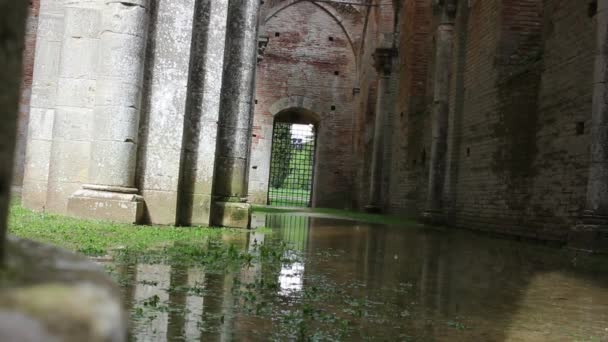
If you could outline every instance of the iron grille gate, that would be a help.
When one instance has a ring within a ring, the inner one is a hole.
[[[268,197],[269,204],[275,206],[310,207],[312,200],[312,188],[314,173],[316,134],[316,129],[314,125],[307,125],[275,122],[273,132],[269,188]]]

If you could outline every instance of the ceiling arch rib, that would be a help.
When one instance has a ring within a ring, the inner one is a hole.
[[[339,26],[344,33],[348,41],[354,56],[356,57],[356,53],[354,43],[352,36],[348,30],[343,23],[346,19],[336,10],[332,7],[325,4],[321,3],[311,0],[287,0],[272,8],[266,16],[264,23],[265,24],[269,21],[274,17],[287,8],[302,2],[309,2],[317,6],[323,10],[331,17],[332,17]]]

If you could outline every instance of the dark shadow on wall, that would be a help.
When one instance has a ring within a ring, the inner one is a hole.
[[[158,10],[158,2],[154,0],[150,2],[150,17],[148,38],[146,50],[146,61],[144,69],[144,78],[142,88],[142,94],[139,129],[136,173],[135,185],[141,191],[143,191],[145,174],[147,168],[146,157],[150,130],[149,123],[152,104],[151,93],[153,77],[153,72],[155,65],[155,56],[157,47],[156,44],[157,26],[159,13]],[[142,223],[150,223],[150,216],[147,208],[145,208]]]
[[[177,213],[176,221],[178,225],[188,226],[192,225],[194,208],[194,191],[197,180],[197,171],[199,158],[200,142],[199,135],[202,128],[204,112],[203,100],[204,101],[206,81],[206,56],[209,44],[208,37],[210,21],[210,16],[212,9],[212,0],[198,0],[195,5],[195,14],[193,22],[193,31],[191,48],[187,99],[184,121],[178,188]]]
[[[444,200],[446,211],[446,218],[448,223],[452,224],[455,210],[455,206],[458,201],[458,195],[457,186],[461,171],[460,165],[463,152],[462,147],[463,123],[466,91],[465,84],[465,73],[467,65],[467,52],[469,17],[469,11],[463,6],[467,5],[461,1],[459,10],[461,14],[457,23],[457,29],[456,33],[458,38],[457,43],[456,65],[455,86],[454,84],[455,93],[453,101],[454,107],[450,124],[449,133],[451,135],[449,143],[451,152],[448,156],[448,168]]]

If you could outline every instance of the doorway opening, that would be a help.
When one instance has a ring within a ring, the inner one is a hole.
[[[316,125],[308,123],[297,123],[275,120],[273,131],[268,198],[268,204],[273,206],[292,207],[312,207],[312,202],[315,162],[316,140],[317,130]]]

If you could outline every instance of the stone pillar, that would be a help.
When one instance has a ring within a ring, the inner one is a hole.
[[[2,37],[2,44],[0,44],[0,68],[3,76],[0,85],[0,162],[0,199],[0,260],[4,255],[4,250],[6,227],[9,206],[15,144],[22,69],[22,54],[25,32],[25,27],[28,1],[0,0],[0,37]]]
[[[585,210],[583,216],[583,221],[572,229],[569,238],[569,243],[572,248],[594,251],[608,252],[608,0],[597,0],[597,41],[595,61],[593,102],[592,106],[590,134],[591,141],[590,158]]]
[[[64,19],[63,1],[57,0],[48,0],[40,2],[39,23],[37,32],[30,109],[30,114],[26,145],[26,156],[22,195],[22,204],[28,208],[40,211],[46,208],[47,191],[53,134],[53,127],[55,115],[56,96],[59,74],[59,61],[63,39]]]
[[[387,133],[387,128],[386,123],[389,121],[386,103],[393,58],[395,54],[394,50],[390,48],[377,48],[373,56],[374,60],[374,64],[378,77],[377,96],[375,112],[375,120],[372,157],[370,172],[369,204],[364,208],[370,212],[377,212],[381,210],[383,202],[382,197],[383,175],[384,161],[385,137]]]
[[[452,63],[454,32],[454,25],[456,10],[456,0],[442,0],[437,2],[437,10],[441,13],[435,36],[435,71],[433,79],[434,91],[432,114],[432,138],[428,190],[426,208],[423,217],[427,222],[440,224],[444,222],[443,201],[443,189],[444,185],[447,159],[447,137],[448,127],[449,105],[450,78]]]
[[[67,208],[68,198],[82,186],[88,179],[88,168],[90,156],[91,124],[94,102],[98,54],[100,21],[98,0],[67,0],[64,7],[63,34],[59,59],[58,80],[56,91],[54,119],[52,125],[52,143],[51,147],[47,190],[46,209],[56,214],[67,214]]]
[[[96,87],[96,95],[92,121],[91,159],[89,165],[89,184],[85,185],[70,198],[68,208],[70,214],[83,217],[112,220],[117,222],[138,223],[143,215],[143,198],[138,195],[138,189],[134,188],[137,151],[137,144],[143,82],[143,77],[149,17],[149,0],[131,0],[127,1],[103,0],[98,75]]]
[[[251,209],[247,201],[248,189],[247,168],[250,151],[256,66],[258,49],[258,24],[260,0],[230,0],[228,10],[228,25],[226,35],[226,42],[219,115],[214,174],[212,191],[211,220],[211,225],[241,228],[246,228],[250,226]]]

